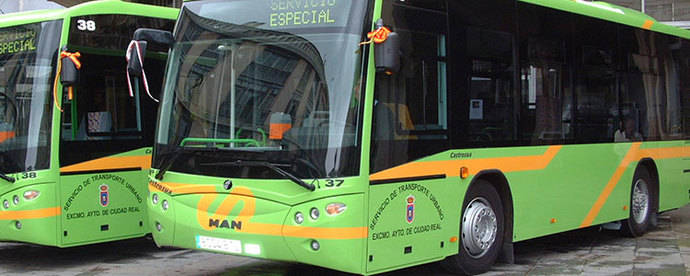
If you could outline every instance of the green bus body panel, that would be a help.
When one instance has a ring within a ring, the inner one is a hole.
[[[326,180],[318,180],[317,191],[311,192],[287,180],[260,180],[232,179],[232,189],[224,190],[223,183],[229,179],[188,175],[172,172],[166,172],[163,183],[150,177],[150,194],[158,196],[158,202],[154,203],[151,195],[147,201],[149,212],[149,224],[154,226],[153,235],[157,245],[198,249],[216,252],[287,261],[296,261],[356,273],[361,272],[366,233],[364,218],[362,214],[366,213],[363,193],[353,188],[367,180],[356,178],[343,178],[340,187],[325,187]],[[199,247],[199,237],[209,237],[237,241],[242,245],[251,244],[260,246],[260,254],[247,253],[243,246],[240,251],[232,252]],[[325,206],[333,202],[345,203],[347,210],[336,216],[326,215]],[[293,218],[298,211],[304,215],[304,222],[298,225]],[[320,210],[320,217],[315,220],[309,217],[311,208]],[[316,251],[310,248],[312,239],[320,242],[320,249]],[[163,202],[167,202],[169,208],[164,211]]]
[[[451,238],[458,237],[462,205],[464,194],[476,175],[463,179],[457,176],[460,167],[467,167],[474,172],[507,170],[503,173],[508,182],[513,203],[514,221],[513,242],[628,218],[633,175],[639,161],[646,157],[642,152],[639,160],[633,160],[625,166],[624,159],[634,145],[630,143],[558,146],[451,150],[390,169],[404,180],[394,183],[372,185],[370,189],[368,252],[369,258],[367,273],[378,273],[401,268],[417,263],[423,263],[441,259],[458,252],[458,243],[451,243]],[[649,153],[659,173],[659,185],[660,212],[680,207],[689,202],[690,174],[685,172],[690,166],[690,141],[671,141],[667,142],[647,142],[640,145],[639,150]],[[444,168],[457,168],[446,172],[454,175],[439,179],[404,181],[406,177],[437,175],[444,172]],[[612,189],[603,199],[603,203],[590,223],[584,222],[600,197],[605,193],[607,185]],[[412,223],[408,223],[405,210],[410,196],[414,196],[414,215]],[[415,176],[414,168],[444,167]],[[537,165],[518,163],[527,161],[538,163],[544,161],[546,165],[542,169]],[[613,180],[619,167],[623,171],[617,181]],[[472,156],[468,158],[454,159],[454,156]],[[549,152],[556,152],[552,157],[547,156]],[[409,246],[411,253],[404,253]],[[520,159],[527,156],[533,159]]]
[[[387,268],[405,266],[409,264],[433,261],[443,257],[457,253],[457,243],[450,243],[450,237],[458,235],[460,211],[456,202],[462,202],[462,191],[466,191],[468,184],[460,181],[458,177],[433,180],[409,181],[386,184],[372,185],[370,191],[368,230],[369,230],[368,255],[374,257],[368,261],[367,272],[381,272]],[[412,216],[408,217],[408,208],[412,208],[411,212]]]
[[[80,173],[76,172],[58,177],[58,172],[47,170],[20,173],[11,175],[19,180],[14,183],[0,183],[0,240],[15,241],[62,247],[73,246],[141,236],[151,231],[145,222],[146,212],[144,202],[147,192],[146,181],[147,167],[143,167],[138,170],[119,171],[95,173],[90,172]],[[150,160],[151,148],[143,148],[103,158],[116,160],[120,157],[133,157],[144,160]],[[103,184],[107,185],[108,203],[103,206],[100,202],[101,192],[100,188]],[[25,199],[23,195],[28,191],[38,191],[39,195],[34,199]],[[6,199],[11,207],[6,209],[1,205]],[[14,196],[19,199],[18,205],[13,203]],[[16,222],[21,222],[21,228],[17,227]]]
[[[148,160],[139,170],[113,171],[103,168],[103,172],[70,173],[69,175],[61,175],[59,164],[60,125],[62,113],[55,107],[53,108],[50,169],[18,173],[9,175],[18,180],[11,184],[1,179],[0,188],[0,240],[23,242],[60,247],[65,247],[117,240],[141,236],[151,232],[147,222],[144,202],[147,191],[146,176],[150,166],[151,148],[143,148],[102,158],[136,157],[140,160]],[[66,9],[45,10],[16,13],[0,16],[0,28],[45,21],[62,20],[62,29],[59,49],[67,45],[71,17],[100,14],[119,14],[163,18],[174,20],[179,13],[179,9],[133,3],[116,0],[106,0],[83,3]],[[109,202],[106,207],[99,204],[100,192],[99,187],[103,184],[108,185]],[[41,194],[33,200],[25,200],[23,194],[27,191],[37,191]],[[10,208],[6,209],[2,207],[3,200],[8,200]],[[62,96],[62,85],[58,83],[58,97]],[[19,204],[13,204],[13,196],[19,197]],[[22,225],[20,230],[17,226],[18,221]],[[117,162],[112,164],[117,167]]]
[[[606,21],[618,23],[638,28],[642,28],[647,24],[652,24],[650,30],[684,38],[690,39],[690,31],[660,23],[651,17],[641,12],[603,2],[593,2],[577,0],[578,1],[568,0],[518,0],[521,2],[529,3],[563,11],[601,19]]]
[[[62,226],[60,233],[62,237],[62,246],[69,246],[141,236],[151,231],[146,222],[146,211],[144,201],[147,195],[146,175],[150,166],[144,166],[120,171],[116,170],[108,171],[78,173],[60,176],[60,202]],[[117,163],[119,158],[126,157],[139,157],[150,160],[150,148],[144,148],[107,157]],[[107,193],[105,200],[102,193]]]

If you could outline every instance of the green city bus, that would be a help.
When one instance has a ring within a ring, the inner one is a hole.
[[[160,246],[170,246],[275,260],[297,262],[358,274],[373,274],[436,261],[453,272],[472,274],[487,271],[495,261],[513,261],[513,243],[570,230],[605,224],[629,236],[640,236],[657,223],[657,214],[688,204],[690,186],[690,78],[690,32],[665,25],[639,12],[601,2],[561,0],[377,0],[365,1],[329,0],[209,0],[184,2],[174,33],[148,30],[135,40],[167,41],[170,48],[155,140],[147,203],[154,240]]]
[[[151,148],[155,131],[155,118],[158,104],[137,88],[133,98],[128,95],[125,54],[124,48],[137,28],[146,27],[172,30],[180,10],[111,0],[91,2],[64,9],[34,11],[3,15],[0,19],[0,187],[0,240],[22,242],[61,247],[65,247],[144,236],[151,231],[147,221],[144,201],[148,194],[146,176],[150,168]],[[159,52],[151,51],[147,61],[150,69],[148,82],[161,84],[168,50],[162,45]],[[151,92],[154,97],[159,95],[159,88]]]

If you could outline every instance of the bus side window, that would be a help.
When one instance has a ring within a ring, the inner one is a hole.
[[[439,152],[448,148],[447,59],[447,17],[444,5],[433,5],[426,2],[414,1],[410,3],[389,1],[383,4],[383,22],[400,36],[402,57],[400,72],[390,76],[379,72],[376,80],[372,135],[371,170],[375,172],[411,161],[420,157]]]
[[[530,28],[521,28],[519,39],[520,43],[520,75],[521,87],[519,133],[520,144],[529,145],[561,144],[573,138],[572,108],[574,100],[571,85],[571,71],[570,62],[567,57],[569,52],[569,42],[571,38],[571,20],[558,20],[570,16],[561,12],[528,5],[521,5],[519,18],[521,26],[534,26]]]

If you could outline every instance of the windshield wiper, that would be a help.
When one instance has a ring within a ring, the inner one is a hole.
[[[7,181],[11,183],[13,183],[17,180],[15,178],[7,175],[3,173],[0,173],[0,179],[6,180]]]
[[[203,163],[202,166],[241,166],[260,167],[264,167],[268,168],[272,170],[302,187],[308,190],[313,191],[315,190],[315,185],[307,183],[298,178],[294,175],[284,170],[272,163],[264,161],[252,161],[236,160],[238,161],[225,162]]]
[[[163,177],[166,172],[170,169],[176,160],[180,156],[183,151],[183,149],[177,149],[170,158],[165,160],[157,174],[155,175],[155,179],[159,180],[163,180]]]

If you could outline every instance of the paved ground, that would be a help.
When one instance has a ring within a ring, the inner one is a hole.
[[[497,264],[488,275],[690,275],[690,206],[663,215],[660,219],[659,228],[639,239],[624,238],[611,231],[601,231],[597,228],[579,230],[516,244],[516,265]],[[345,275],[332,271],[304,265],[263,261],[246,258],[184,250],[158,249],[147,238],[67,249],[61,249],[13,243],[0,243],[0,275],[219,275],[234,276],[263,275]],[[385,274],[386,275],[448,275],[435,264],[430,264]]]

